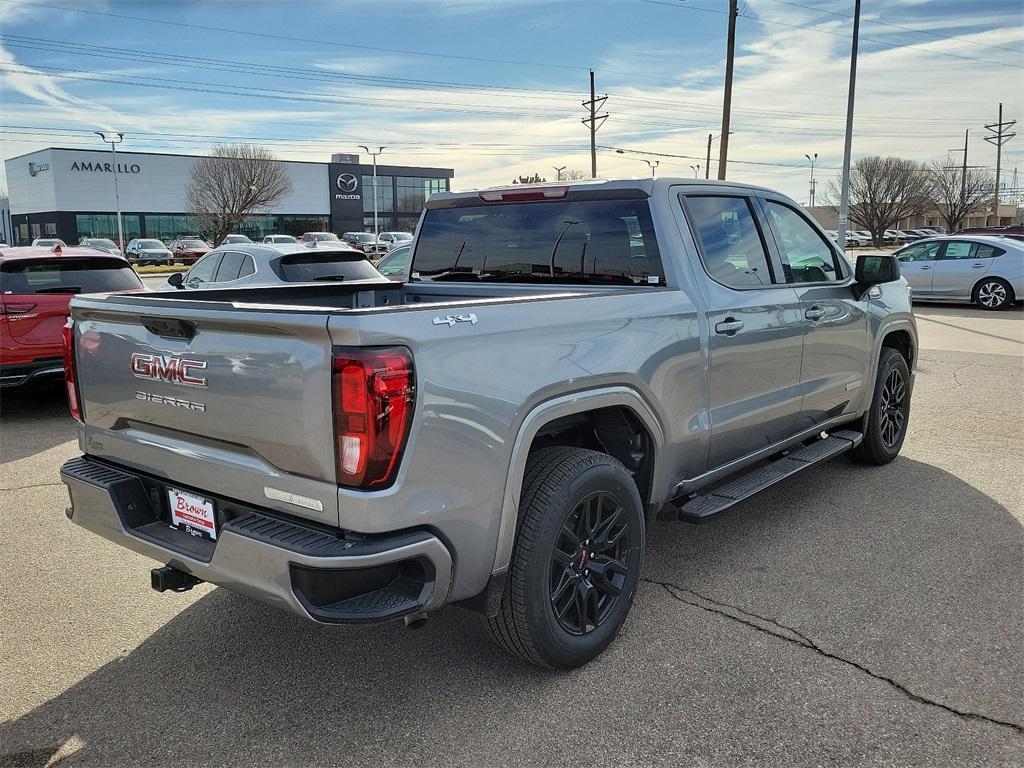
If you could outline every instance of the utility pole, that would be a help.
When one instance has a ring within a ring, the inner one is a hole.
[[[845,254],[848,217],[850,177],[855,92],[861,4],[861,0],[855,0],[855,8],[848,93],[848,101],[842,177],[841,182],[841,197],[837,231],[837,245]]]
[[[815,187],[814,166],[819,153],[814,152],[813,157],[805,152],[805,156],[808,160],[810,164],[809,198],[809,207],[812,208],[815,206]]]
[[[728,146],[728,139],[730,131],[731,106],[735,45],[736,22],[738,14],[738,0],[730,0],[729,9],[726,73],[725,78],[723,111],[718,176],[719,180],[726,180]]]
[[[590,87],[590,100],[581,103],[589,112],[589,117],[581,119],[584,124],[589,126],[591,147],[591,178],[597,178],[597,156],[596,133],[607,118],[608,114],[598,114],[598,110],[602,107],[607,99],[607,95],[596,97],[595,84],[595,71],[591,69],[589,73]]]
[[[707,142],[707,150],[705,168],[705,179],[709,179],[710,160],[711,152],[711,146],[713,138],[713,135],[709,132]]]
[[[1015,133],[1005,133],[1008,129],[1015,125],[1016,120],[1003,122],[1003,105],[1000,101],[998,108],[998,121],[993,124],[988,124],[984,127],[994,135],[984,137],[984,140],[996,146],[997,150],[994,193],[993,198],[993,226],[999,226],[999,213],[1001,157],[1001,146],[1015,136]]]
[[[114,182],[115,202],[118,232],[118,246],[123,256],[125,245],[123,235],[122,218],[119,200],[118,177],[118,169],[116,159],[116,144],[123,142],[124,132],[110,132],[94,131],[104,142],[111,144],[112,154],[112,163]]]
[[[559,167],[553,167],[554,170],[556,170],[557,177],[556,178],[557,181],[561,181],[561,175],[562,171],[566,169],[567,166],[563,166]]]
[[[376,239],[379,233],[378,214],[377,176],[377,156],[383,153],[386,147],[382,146],[375,152],[365,145],[359,146],[371,155],[373,163],[373,193],[374,205],[373,209],[374,213],[374,234]]]

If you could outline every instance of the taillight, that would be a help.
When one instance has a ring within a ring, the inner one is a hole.
[[[415,398],[415,381],[411,356],[408,350],[398,347],[386,348],[336,349],[333,363],[333,381],[337,474],[337,484],[362,489],[375,489],[389,486],[394,479],[410,428]]]
[[[478,196],[485,202],[500,202],[531,201],[550,199],[560,199],[566,197],[569,190],[569,186],[552,186],[544,187],[501,188],[481,191]]]
[[[82,421],[81,414],[80,402],[75,365],[74,340],[74,331],[72,321],[70,318],[63,327],[62,336],[63,342],[64,376],[70,412],[73,418],[78,421]]]

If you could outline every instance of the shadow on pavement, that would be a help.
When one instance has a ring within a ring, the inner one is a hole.
[[[811,746],[837,731],[877,756],[910,760],[929,751],[940,762],[976,757],[977,745],[956,746],[971,727],[987,738],[1004,738],[1001,727],[969,722],[911,700],[866,676],[869,695],[851,693],[843,676],[860,674],[809,653],[664,598],[660,587],[644,585],[624,634],[600,660],[571,674],[544,673],[511,659],[490,645],[477,617],[456,608],[443,609],[418,633],[393,624],[359,628],[318,626],[219,590],[201,598],[137,647],[29,713],[0,727],[7,765],[42,765],[63,744],[81,745],[68,762],[94,765],[563,764],[570,758],[558,749],[593,744],[601,759],[586,763],[656,762],[757,761],[807,727]],[[867,469],[838,460],[812,477],[787,483],[702,528],[658,521],[644,574],[787,623],[828,648],[899,680],[918,694],[998,718],[1021,722],[1021,525],[1004,507],[954,476],[927,464],[901,458],[887,467]],[[756,694],[735,690],[723,681],[724,667],[757,681]],[[835,752],[791,754],[795,762],[844,762]],[[780,671],[789,663],[816,675],[838,678],[803,680]],[[908,741],[897,731],[909,719],[915,735]],[[691,680],[670,681],[679,665]],[[791,711],[774,710],[795,697]],[[844,702],[861,695],[850,712]],[[857,751],[840,754],[857,763]]]
[[[4,390],[0,395],[0,464],[25,458],[39,453],[76,437],[75,423],[70,416],[63,384],[23,390]]]

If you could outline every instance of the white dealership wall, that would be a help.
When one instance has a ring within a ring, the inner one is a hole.
[[[113,164],[110,151],[50,148],[13,158],[5,161],[12,215],[58,211],[115,212]],[[119,193],[122,212],[163,213],[185,213],[185,192],[192,168],[198,158],[194,156],[118,151],[117,159]],[[327,163],[281,161],[292,182],[293,192],[273,208],[273,214],[330,215],[330,203]]]

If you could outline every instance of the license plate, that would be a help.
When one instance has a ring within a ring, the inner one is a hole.
[[[171,513],[172,525],[177,528],[197,537],[214,540],[217,534],[216,527],[214,502],[207,498],[173,488],[167,488]]]

